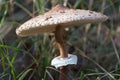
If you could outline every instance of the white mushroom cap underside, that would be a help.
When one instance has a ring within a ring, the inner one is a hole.
[[[33,18],[30,20],[26,22],[17,29],[16,32],[19,36],[26,36],[35,34],[44,33],[50,33],[54,31],[55,31],[55,29],[57,25],[61,25],[61,27],[68,27],[81,24],[86,23],[98,22],[105,21],[107,18],[107,16],[103,15],[103,14],[92,11],[86,10],[75,9],[77,10],[70,9],[66,8],[68,9],[64,9],[60,10],[61,9],[54,11],[50,11],[42,15],[36,16],[38,17]]]

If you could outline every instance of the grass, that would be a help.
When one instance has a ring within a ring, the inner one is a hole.
[[[118,20],[120,19],[119,17],[114,17],[120,14],[120,1],[118,0],[97,0],[95,1],[91,0],[87,1],[83,0],[76,0],[75,4],[69,3],[68,2],[68,6],[72,8],[77,8],[88,9],[104,13],[110,17],[111,18],[107,21],[102,23],[81,25],[81,27],[70,28],[67,32],[67,37],[69,37],[69,39],[67,43],[69,52],[77,55],[79,59],[77,65],[71,67],[71,72],[70,70],[72,80],[120,80],[120,59],[119,54],[120,56],[119,50],[120,52],[119,39],[119,32],[117,32],[118,26],[120,25]],[[6,38],[1,40],[0,49],[0,80],[52,80],[57,80],[59,71],[50,65],[51,60],[54,56],[58,55],[58,50],[54,42],[54,37],[47,34],[43,35],[34,36],[30,37],[22,38],[17,37],[12,41],[6,40]],[[22,10],[26,12],[29,16],[34,17],[34,15],[37,15],[43,13],[49,9],[48,3],[49,5],[51,0],[33,0],[33,7],[32,11],[30,10],[19,2],[18,0],[13,0],[12,4],[18,7]],[[18,21],[6,21],[6,18],[10,16],[12,12],[10,11],[11,5],[10,0],[6,1],[8,2],[0,2],[0,21],[1,25],[4,23],[14,24],[18,27],[21,21],[17,22]],[[60,0],[61,4],[64,1]],[[3,34],[1,33],[0,33],[1,36]],[[17,35],[12,35],[15,36]]]

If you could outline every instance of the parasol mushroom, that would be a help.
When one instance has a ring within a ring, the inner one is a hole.
[[[77,64],[77,56],[70,54],[69,55],[66,49],[65,42],[63,38],[63,34],[64,28],[82,24],[86,23],[90,23],[97,22],[105,21],[108,17],[104,15],[103,14],[88,10],[72,9],[67,8],[60,5],[58,5],[54,7],[49,11],[43,14],[31,19],[23,24],[18,28],[16,30],[16,34],[23,37],[27,36],[34,35],[42,33],[54,33],[56,42],[58,46],[60,52],[60,56],[57,57],[52,60],[51,64],[55,66],[56,68],[60,67],[60,71],[66,75],[68,75],[68,72],[67,65],[72,64]],[[68,77],[63,76],[65,75],[60,74],[60,80],[68,80]]]

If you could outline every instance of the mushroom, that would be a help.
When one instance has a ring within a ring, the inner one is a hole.
[[[67,50],[66,49],[65,42],[63,38],[63,34],[64,28],[87,23],[100,22],[104,21],[109,18],[101,13],[98,13],[93,11],[87,10],[74,9],[70,9],[66,7],[60,6],[62,5],[58,5],[54,7],[49,11],[43,14],[31,19],[23,24],[18,28],[16,30],[16,34],[23,37],[27,36],[34,35],[42,33],[54,33],[55,37],[56,43],[58,46],[60,52],[60,56],[57,57],[52,60],[51,65],[55,66],[57,68],[61,67],[60,68],[61,73],[63,73],[67,76],[68,74],[67,64],[68,65],[73,64],[77,64],[77,56],[76,56],[72,54],[68,54]],[[65,77],[63,74],[60,74],[60,80],[68,80],[68,77]]]

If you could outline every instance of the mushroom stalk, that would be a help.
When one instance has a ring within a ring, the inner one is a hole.
[[[56,27],[55,34],[56,43],[58,46],[60,53],[60,57],[63,58],[67,58],[68,56],[67,50],[66,49],[65,42],[63,38],[64,28],[63,30],[62,25],[61,27],[60,25]],[[66,66],[62,66],[61,68],[60,66],[60,71],[59,80],[68,80],[68,67]]]
[[[58,46],[60,52],[60,56],[61,58],[65,58],[68,57],[68,54],[66,50],[65,42],[63,38],[64,28],[63,30],[62,26],[57,26],[55,32],[55,37],[56,43]]]
[[[68,71],[68,66],[62,66],[61,68],[60,66],[60,71],[59,80],[69,80],[69,74],[68,76],[69,69]]]

